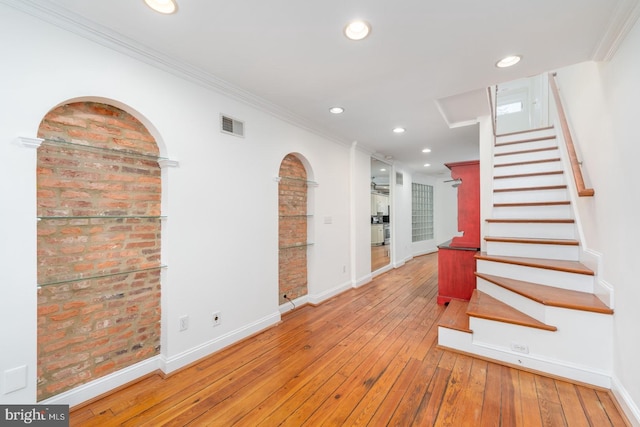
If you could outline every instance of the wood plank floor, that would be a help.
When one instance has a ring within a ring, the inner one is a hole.
[[[387,266],[390,262],[390,245],[377,245],[375,246],[371,246],[371,271],[373,272],[383,267]]]
[[[350,290],[316,307],[304,306],[286,315],[280,324],[211,356],[166,378],[154,375],[91,403],[72,410],[70,420],[71,426],[232,426],[359,426],[623,426],[627,425],[608,392],[541,376],[440,349],[437,345],[437,323],[445,308],[436,304],[437,282],[437,253],[416,258],[402,267],[376,277],[373,282],[358,289]]]

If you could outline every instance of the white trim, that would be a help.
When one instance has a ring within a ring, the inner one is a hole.
[[[169,358],[161,357],[160,362],[160,369],[166,373],[170,373],[210,355],[241,340],[259,332],[278,323],[281,319],[280,312],[277,311],[273,313],[228,333]]]
[[[25,148],[27,148],[38,149],[44,140],[43,138],[39,138],[23,137],[19,136],[16,140],[16,143],[21,146]]]
[[[619,2],[612,15],[612,17],[599,42],[591,56],[594,61],[610,61],[617,51],[620,45],[623,41],[640,16],[640,3],[635,0],[624,0]]]
[[[160,356],[155,356],[133,365],[129,366],[118,371],[54,396],[38,403],[45,404],[66,404],[72,407],[106,393],[110,392],[119,387],[160,369]]]
[[[635,427],[640,427],[640,409],[629,394],[617,377],[613,376],[611,390],[620,407],[630,422]]]
[[[308,295],[308,302],[312,304],[319,304],[324,301],[332,297],[352,288],[351,282],[349,281],[322,292],[318,294],[312,294]]]
[[[301,306],[309,302],[309,300],[308,295],[304,295],[292,301],[288,301],[285,303],[279,306],[279,313],[284,314],[295,309],[296,308]],[[294,306],[296,307],[292,306],[292,302]]]
[[[370,273],[367,274],[361,277],[351,284],[353,288],[357,288],[362,286],[371,282],[374,276]]]

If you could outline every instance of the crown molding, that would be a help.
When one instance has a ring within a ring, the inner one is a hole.
[[[592,59],[596,61],[609,61],[615,54],[621,44],[640,16],[640,1],[636,0],[620,0],[612,14],[610,21],[592,55]]]
[[[166,55],[85,18],[48,0],[0,0],[0,2],[24,13],[103,46],[208,89],[219,93],[253,107],[295,126],[308,131],[343,146],[349,146],[348,141],[327,132],[320,128],[313,122],[300,116],[269,101],[221,79],[212,74]]]

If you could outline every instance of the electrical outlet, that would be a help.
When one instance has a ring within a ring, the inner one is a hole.
[[[212,320],[213,326],[217,326],[221,324],[221,313],[218,311],[212,313]]]
[[[527,354],[529,353],[529,349],[527,345],[526,345],[513,342],[511,344],[511,349],[516,352]]]
[[[179,329],[180,331],[184,331],[188,329],[189,325],[189,316],[185,315],[179,318]]]

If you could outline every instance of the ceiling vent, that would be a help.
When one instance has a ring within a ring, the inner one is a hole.
[[[230,117],[221,114],[221,132],[237,136],[244,137],[244,123]]]

